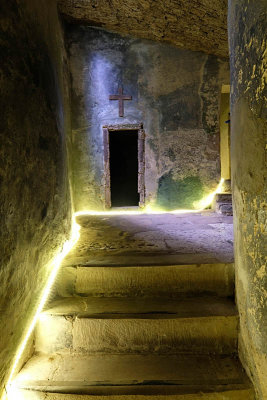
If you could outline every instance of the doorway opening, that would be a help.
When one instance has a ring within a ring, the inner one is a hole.
[[[110,149],[110,177],[111,199],[111,207],[135,206],[139,206],[138,179],[138,130],[132,130],[124,131],[114,131],[110,132],[110,137],[109,141]]]
[[[111,126],[103,127],[104,140],[105,188],[105,208],[116,207],[142,207],[144,204],[144,143],[145,135],[141,125],[120,125],[116,126]]]

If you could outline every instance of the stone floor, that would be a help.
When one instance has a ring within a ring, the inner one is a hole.
[[[199,213],[177,214],[168,213],[162,214],[114,215],[97,215],[79,216],[75,219],[81,226],[81,237],[78,243],[69,254],[65,260],[64,265],[125,265],[161,265],[204,263],[233,263],[233,224],[231,216],[225,216],[207,211]]]

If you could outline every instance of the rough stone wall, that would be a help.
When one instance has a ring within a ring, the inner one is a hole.
[[[0,232],[0,323],[1,329],[0,352],[0,398],[19,344],[33,314],[37,300],[44,286],[50,271],[48,263],[61,248],[69,234],[71,212],[67,169],[65,135],[69,125],[63,108],[67,106],[68,94],[65,88],[67,76],[65,67],[64,50],[61,27],[54,2],[49,0],[7,0],[0,3],[0,107],[1,111],[0,128],[0,187],[1,191],[0,204],[1,227]]]
[[[229,22],[232,93],[231,95],[232,168],[235,228],[235,251],[237,299],[240,315],[240,354],[256,386],[259,399],[267,399],[267,272],[266,265],[267,247],[266,234],[267,206],[266,202],[267,194],[266,181],[267,173],[266,154],[267,110],[266,106],[267,96],[267,37],[266,33],[267,21],[267,0],[230,0],[229,7]]]
[[[180,47],[197,51],[201,51],[223,57],[228,58],[227,27],[227,0],[177,0],[162,0],[158,1],[152,0],[111,0],[107,1],[99,0],[59,0],[58,4],[61,12],[69,19],[83,23],[87,23],[93,26],[98,26],[114,32],[133,35],[142,38],[171,43]]]
[[[73,149],[72,160],[74,198],[76,210],[103,209],[104,205],[103,144],[102,126],[113,124],[130,124],[143,123],[146,134],[145,152],[146,166],[145,172],[146,204],[153,203],[162,208],[169,209],[197,207],[196,203],[217,186],[220,179],[219,140],[219,104],[221,85],[228,82],[228,63],[216,57],[155,42],[128,37],[84,26],[69,25],[67,29],[68,44],[72,82],[72,143]],[[117,93],[120,85],[124,86],[124,93],[132,95],[134,100],[125,102],[125,118],[118,117],[118,101],[109,101],[109,95]]]

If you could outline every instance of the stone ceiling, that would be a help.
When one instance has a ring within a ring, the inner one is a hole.
[[[167,42],[176,45],[180,47],[204,52],[217,55],[221,57],[228,57],[227,24],[227,0],[58,0],[60,12],[70,20],[80,23],[87,23],[93,26],[98,26],[116,32],[133,35],[133,36]]]

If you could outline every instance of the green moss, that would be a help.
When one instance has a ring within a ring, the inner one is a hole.
[[[188,177],[182,180],[174,180],[172,176],[171,171],[161,177],[159,180],[159,184],[157,196],[157,205],[167,210],[182,209],[193,209],[193,203],[201,199],[204,195],[204,189],[200,179],[198,176],[194,176]]]

